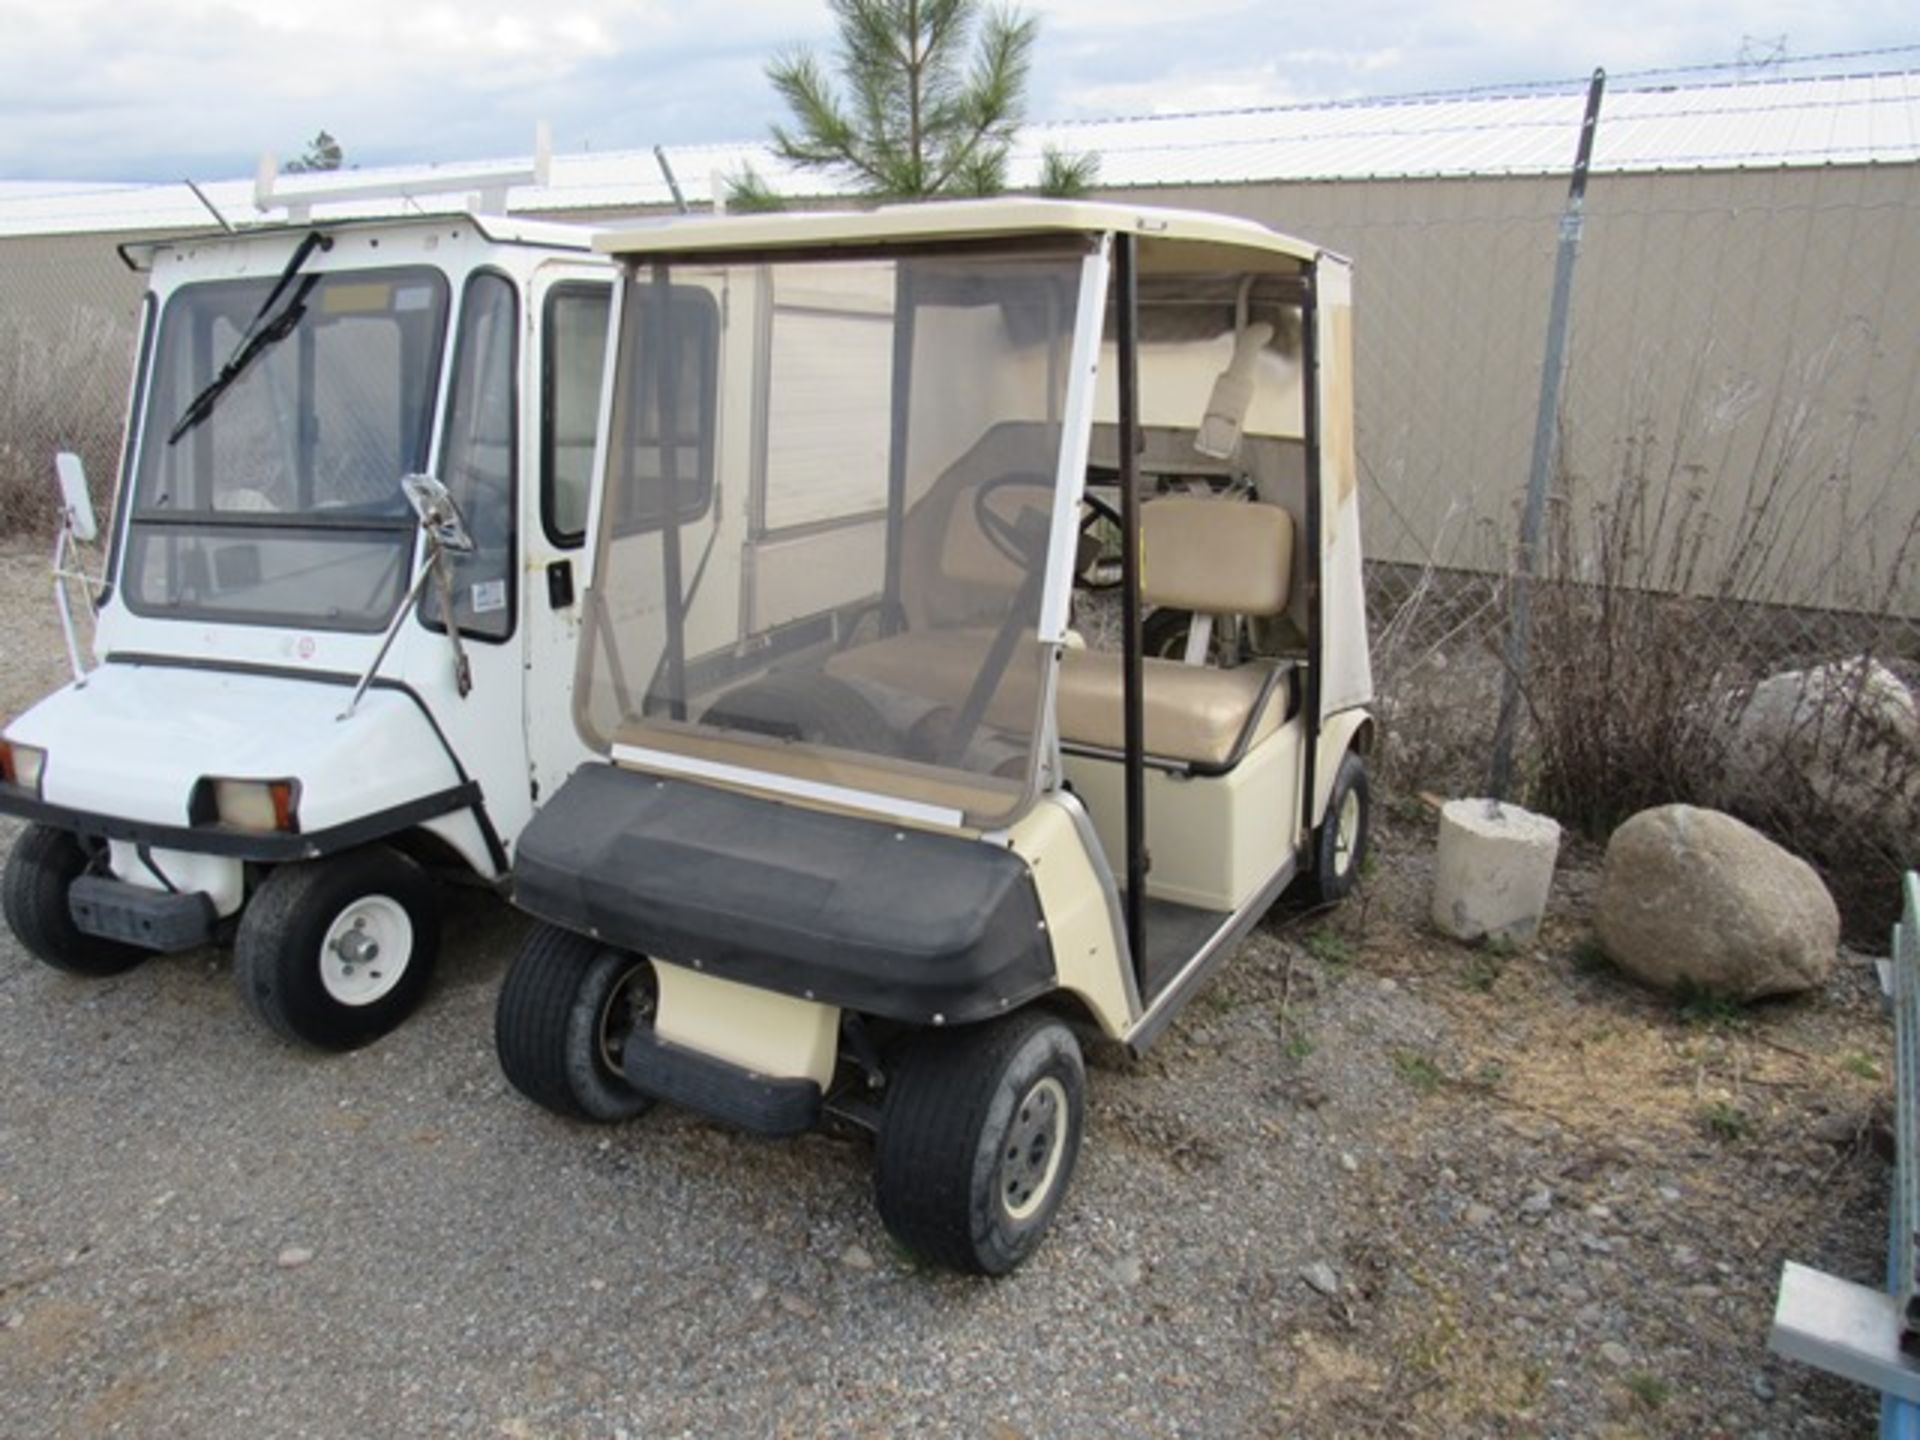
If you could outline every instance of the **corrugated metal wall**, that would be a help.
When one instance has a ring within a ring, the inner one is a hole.
[[[1642,468],[1680,503],[1706,507],[1708,546],[1693,563],[1692,588],[1709,590],[1737,568],[1776,602],[1920,613],[1920,553],[1896,549],[1920,524],[1920,165],[1595,176],[1578,267],[1556,500],[1602,499],[1623,473]],[[1393,561],[1499,571],[1510,556],[1530,457],[1551,276],[1566,183],[1552,178],[1413,180],[1164,188],[1126,192],[1125,199],[1236,212],[1355,257],[1358,436],[1370,556]],[[1773,537],[1765,576],[1734,549],[1757,534]]]
[[[1920,556],[1897,548],[1920,522],[1920,165],[1897,165],[1595,176],[1578,270],[1557,499],[1602,501],[1623,472],[1644,471],[1673,502],[1704,511],[1706,543],[1689,578],[1694,589],[1715,589],[1733,567],[1753,570],[1754,507],[1767,507],[1768,575],[1747,581],[1748,598],[1920,615]],[[1565,185],[1559,178],[1473,178],[1161,187],[1112,193],[1117,198],[1238,213],[1353,255],[1357,263],[1358,438],[1370,556],[1389,561],[1498,572],[1507,565],[1529,458],[1553,258]],[[112,463],[140,285],[104,237],[0,239],[0,466],[46,472],[54,447],[78,443],[97,477]]]

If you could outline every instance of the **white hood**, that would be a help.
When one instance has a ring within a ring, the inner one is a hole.
[[[453,787],[461,777],[423,710],[406,694],[386,687],[369,690],[350,719],[341,720],[352,686],[293,677],[113,661],[90,672],[84,686],[69,685],[42,700],[6,727],[7,738],[47,750],[41,797],[52,805],[157,824],[186,825],[194,787],[203,776],[300,781],[299,822],[303,832],[318,831]]]

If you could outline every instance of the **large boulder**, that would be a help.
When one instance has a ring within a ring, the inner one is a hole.
[[[1813,868],[1747,825],[1723,813],[1684,805],[1665,805],[1636,814],[1615,831],[1607,846],[1596,916],[1597,938],[1610,959],[1623,970],[1658,988],[1672,990],[1691,987],[1742,1000],[1807,990],[1823,982],[1831,969],[1840,936],[1839,910]]]
[[[1920,710],[1910,689],[1888,667],[1864,655],[1811,668],[1774,674],[1731,702],[1725,736],[1724,798],[1738,806],[1768,809],[1811,807],[1844,824],[1876,829],[1890,825],[1904,830],[1920,812]]]

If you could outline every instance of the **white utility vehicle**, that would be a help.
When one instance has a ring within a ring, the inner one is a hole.
[[[261,1018],[285,1036],[335,1049],[361,1043],[395,1026],[420,998],[439,945],[435,874],[503,883],[519,830],[585,754],[569,717],[578,582],[613,273],[582,228],[462,215],[395,221],[285,224],[125,247],[130,262],[150,272],[113,526],[97,595],[92,668],[85,668],[67,623],[75,679],[6,724],[0,746],[0,810],[29,820],[4,873],[5,919],[26,948],[57,968],[112,974],[156,953],[231,940],[238,989]],[[55,567],[71,580],[69,537],[92,538],[93,518],[73,457],[60,457],[67,521]]]
[[[1113,205],[1003,200],[707,221],[600,237],[622,263],[574,708],[581,736],[604,760],[580,767],[530,823],[515,858],[515,901],[542,921],[508,974],[495,1039],[508,1078],[533,1100],[567,1116],[620,1120],[663,1098],[767,1135],[803,1131],[829,1110],[875,1129],[879,1213],[901,1243],[940,1264],[998,1274],[1032,1252],[1062,1200],[1080,1143],[1085,1080],[1078,1031],[1144,1049],[1296,878],[1333,900],[1354,884],[1366,845],[1371,694],[1352,437],[1350,276],[1345,260],[1240,219]]]

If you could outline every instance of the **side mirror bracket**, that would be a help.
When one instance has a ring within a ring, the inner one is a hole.
[[[75,542],[84,544],[96,541],[99,531],[82,460],[75,452],[63,451],[56,454],[55,467],[61,511],[52,564],[56,603],[75,687],[85,686],[87,676],[72,616],[69,587],[74,581],[82,584],[91,604],[95,591],[93,580],[74,566],[70,548]]]

